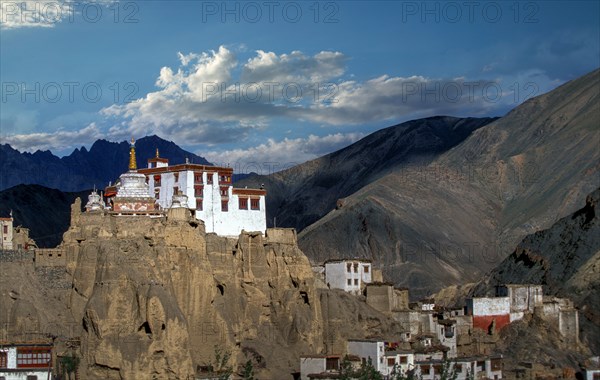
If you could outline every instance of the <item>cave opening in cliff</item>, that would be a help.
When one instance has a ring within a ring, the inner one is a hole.
[[[308,295],[306,291],[300,291],[300,295],[302,298],[305,304],[311,305],[310,304]]]
[[[220,284],[219,285],[218,283],[217,288],[222,296],[224,293],[224,286]]]
[[[146,321],[139,327],[138,331],[142,331],[142,330],[147,334],[152,334],[152,332],[148,322]]]

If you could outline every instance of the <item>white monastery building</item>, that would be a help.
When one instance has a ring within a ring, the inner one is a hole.
[[[52,345],[48,344],[40,344],[36,345],[26,344],[13,344],[9,345],[4,345],[0,346],[0,378],[8,380],[51,380],[53,377],[51,372],[52,368]]]
[[[329,288],[338,289],[342,289],[347,292],[355,294],[360,294],[362,288],[367,284],[372,282],[372,265],[371,261],[362,259],[348,260],[342,259],[344,260],[330,260],[325,262],[325,281]]]
[[[148,159],[147,168],[138,169],[135,160],[135,147],[132,139],[130,154],[129,172],[123,174],[115,186],[106,188],[106,196],[111,200],[113,212],[130,212],[168,209],[172,207],[185,207],[193,211],[196,218],[205,222],[206,233],[215,233],[222,236],[238,236],[242,230],[249,231],[266,231],[266,189],[233,188],[232,183],[233,168],[188,163],[169,166],[169,159],[160,157],[157,149],[155,158]]]
[[[8,218],[0,218],[0,245],[1,249],[5,249],[9,250],[13,249],[13,220],[12,216]]]

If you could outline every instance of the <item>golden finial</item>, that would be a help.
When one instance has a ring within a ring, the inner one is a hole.
[[[156,148],[156,158],[159,158],[159,150],[160,149]]]
[[[129,169],[130,171],[134,171],[137,170],[136,158],[135,149],[135,141],[133,137],[132,137],[131,141],[130,154],[129,165]]]

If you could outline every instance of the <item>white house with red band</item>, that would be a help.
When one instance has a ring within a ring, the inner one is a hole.
[[[194,211],[196,218],[205,222],[206,233],[215,233],[222,236],[238,236],[242,230],[249,231],[266,231],[266,205],[265,200],[266,190],[262,189],[233,188],[232,183],[233,169],[229,168],[189,163],[170,165],[168,159],[160,157],[157,149],[156,157],[148,159],[147,168],[137,169],[135,162],[135,149],[132,142],[132,151],[130,155],[130,169],[128,173],[135,172],[137,176],[144,175],[148,193],[154,199],[155,209],[166,209],[181,206],[173,204],[174,195],[181,194],[185,197],[176,197],[179,202],[187,198],[187,204],[180,205]],[[117,196],[113,199],[119,198],[119,186],[106,188],[106,197]]]

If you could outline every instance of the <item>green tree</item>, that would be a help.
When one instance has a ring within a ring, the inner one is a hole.
[[[404,373],[398,365],[399,364],[395,364],[390,375],[389,380],[422,380],[422,375],[417,375],[415,369],[409,370],[405,372]]]
[[[360,369],[356,375],[357,380],[384,380],[382,375],[373,365],[370,356],[367,361],[363,361]]]
[[[248,360],[245,364],[242,370],[242,379],[245,380],[255,380],[254,376],[254,372],[252,362],[251,360]]]
[[[343,380],[350,380],[353,378],[354,372],[350,361],[347,355],[341,360],[339,372],[340,372],[340,379]]]
[[[233,366],[229,365],[229,361],[231,357],[231,352],[222,349],[216,345],[214,347],[214,361],[209,362],[207,365],[209,371],[217,375],[219,380],[229,380],[233,372]]]
[[[441,373],[439,379],[442,380],[456,380],[458,376],[457,367],[455,363],[445,359],[442,364]]]
[[[62,369],[67,376],[68,379],[71,379],[71,374],[76,373],[78,367],[81,359],[72,353],[68,356],[61,357],[60,361],[60,365]]]

